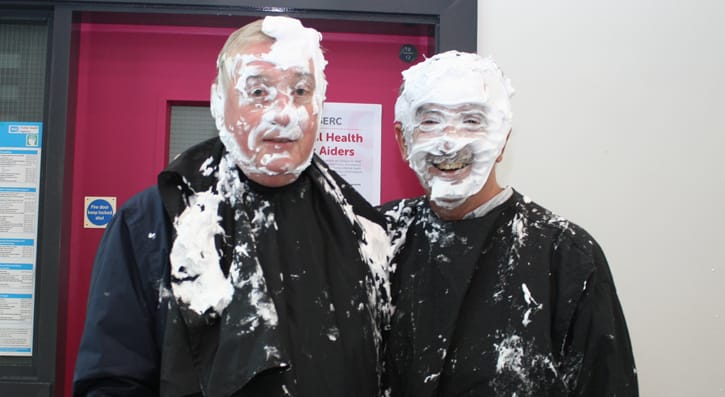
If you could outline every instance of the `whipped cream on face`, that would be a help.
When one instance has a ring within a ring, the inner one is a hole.
[[[437,55],[411,67],[403,72],[404,87],[395,104],[395,120],[402,124],[407,152],[407,160],[430,195],[430,199],[441,207],[455,208],[482,188],[504,146],[511,127],[512,114],[509,100],[514,91],[509,81],[490,57],[484,59],[476,54],[449,51]],[[482,110],[485,115],[485,127],[479,132],[464,131],[458,123],[453,126],[456,132],[431,133],[417,132],[419,110],[425,105],[436,105],[443,114],[465,111],[469,108]],[[467,165],[471,167],[470,174],[462,178],[450,178],[431,174],[429,170],[432,165],[444,170]]]
[[[484,184],[500,151],[502,146],[488,140],[477,137],[452,137],[444,135],[438,138],[416,140],[414,144],[408,146],[408,160],[411,167],[417,174],[422,184],[428,188],[431,199],[438,205],[445,208],[453,208],[461,204],[465,199],[479,191]],[[462,165],[471,165],[470,174],[463,178],[457,179],[448,179],[430,174],[429,167],[435,165],[442,169],[444,168],[438,162],[451,164],[445,156],[453,156],[451,160],[466,158],[466,162],[458,161]],[[471,155],[458,156],[461,152],[470,153]]]
[[[249,133],[247,144],[252,153],[256,155],[256,142],[259,142],[259,135],[264,134],[263,138],[272,138],[293,141],[300,139],[303,133],[301,126],[306,124],[311,117],[316,117],[319,125],[327,84],[324,73],[326,62],[320,48],[321,34],[314,29],[304,27],[299,20],[287,17],[264,17],[261,31],[274,40],[269,52],[262,54],[221,54],[218,69],[228,71],[230,81],[236,81],[238,92],[242,93],[240,107],[252,101],[247,97],[243,87],[249,77],[259,75],[260,69],[251,63],[258,62],[267,62],[282,70],[293,69],[302,73],[313,73],[315,81],[312,115],[310,115],[304,105],[296,105],[293,100],[292,93],[279,93],[276,87],[268,87],[267,99],[272,101],[279,95],[286,95],[291,99],[281,106],[276,102],[265,111],[259,124]],[[225,94],[221,83],[212,87],[211,113],[215,119],[221,140],[239,166],[247,172],[274,175],[281,174],[265,167],[278,158],[289,157],[287,151],[264,155],[256,166],[254,159],[242,151],[232,132],[227,129],[224,118]],[[308,158],[294,169],[285,170],[281,173],[298,175],[309,166],[313,154],[311,150]],[[279,115],[289,117],[289,123],[283,126],[277,125],[272,121]],[[236,122],[237,127],[245,127],[246,121],[242,118]]]
[[[247,138],[247,146],[253,151],[261,133],[262,138],[295,141],[301,138],[303,134],[301,126],[306,124],[310,117],[304,105],[296,106],[291,93],[282,93],[290,98],[283,106],[273,105],[263,114],[258,124],[249,134]],[[234,154],[236,159],[246,158],[245,170],[276,174],[267,169],[256,167],[253,160],[242,153],[232,133],[223,133],[219,130],[226,147]],[[246,93],[245,84],[249,76],[254,76],[260,74],[259,67],[249,66],[245,63],[237,80],[237,88],[238,92]],[[287,152],[265,153],[259,162],[263,167],[277,159],[290,156]],[[288,170],[289,173],[300,174],[309,164],[312,156],[311,152],[306,161],[293,170]],[[279,93],[276,87],[270,86],[267,100],[272,101]],[[274,119],[279,116],[287,117],[290,121],[284,125],[277,124]],[[245,121],[239,120],[237,125],[241,126]],[[233,145],[226,144],[226,140],[231,140]],[[315,98],[315,106],[317,106],[317,98]],[[297,67],[292,64],[292,68]],[[224,131],[227,131],[225,126]]]

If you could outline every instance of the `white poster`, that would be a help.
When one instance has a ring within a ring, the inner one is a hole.
[[[33,340],[34,286],[36,264],[36,251],[39,198],[42,131],[42,123],[18,122],[0,122],[0,356],[31,356]]]
[[[366,199],[373,205],[380,205],[381,137],[382,104],[331,103],[327,102],[324,106],[318,139],[315,145],[315,152],[334,170],[338,173],[349,183]]]

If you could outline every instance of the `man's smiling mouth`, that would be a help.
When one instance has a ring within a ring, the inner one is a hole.
[[[446,155],[435,155],[429,154],[428,159],[429,163],[436,168],[442,171],[449,172],[456,171],[467,167],[473,163],[473,154],[470,149],[464,148],[464,149],[455,153]]]

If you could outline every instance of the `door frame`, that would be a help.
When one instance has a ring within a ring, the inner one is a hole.
[[[64,315],[66,311],[69,262],[69,247],[74,136],[73,116],[74,112],[74,69],[77,34],[74,28],[82,13],[92,12],[125,13],[133,15],[164,14],[187,15],[196,18],[227,16],[261,16],[278,14],[304,18],[327,19],[333,21],[362,21],[407,24],[428,24],[434,27],[435,52],[454,49],[472,52],[477,51],[477,0],[369,0],[364,2],[332,0],[247,0],[242,3],[237,0],[68,0],[6,0],[0,7],[2,14],[25,14],[47,18],[49,28],[45,110],[44,114],[43,155],[41,167],[40,206],[38,229],[34,343],[33,358],[17,365],[0,365],[0,395],[53,396],[63,394],[56,386],[65,358],[57,354],[57,342],[65,337],[57,332],[64,329]]]

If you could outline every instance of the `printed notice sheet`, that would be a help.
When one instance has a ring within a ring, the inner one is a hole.
[[[34,293],[40,174],[42,131],[42,123],[22,122],[0,122],[0,356],[32,356],[33,339]]]
[[[381,126],[382,106],[377,104],[334,103],[324,103],[324,110],[320,125],[320,132],[315,147],[315,152],[334,170],[338,173],[349,183],[366,199],[373,205],[380,205],[381,137]]]

